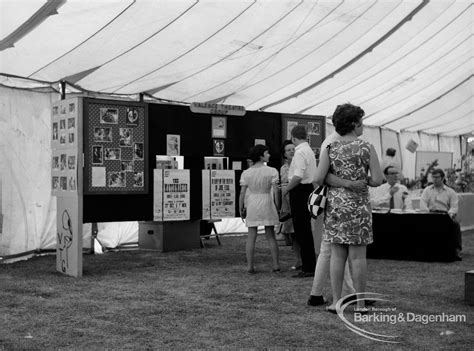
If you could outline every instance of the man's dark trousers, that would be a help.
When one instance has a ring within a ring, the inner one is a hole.
[[[313,238],[311,227],[311,217],[307,205],[308,198],[310,194],[314,189],[313,184],[300,184],[290,191],[290,204],[295,234],[295,238],[301,248],[302,272],[309,273],[314,273],[315,269],[316,261]]]

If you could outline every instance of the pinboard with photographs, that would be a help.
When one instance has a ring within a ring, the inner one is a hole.
[[[308,143],[314,152],[317,159],[319,159],[320,151],[320,147],[326,136],[326,130],[325,126],[326,122],[326,118],[323,116],[297,115],[282,114],[282,142],[286,140],[291,140],[291,130],[297,125],[304,125],[306,126],[308,138],[307,139]]]
[[[80,98],[74,98],[59,101],[53,104],[52,110],[51,129],[51,145],[52,149],[51,172],[51,177],[52,195],[57,196],[68,196],[77,195],[79,193],[78,175],[78,156],[81,151],[81,143],[78,139],[81,135],[81,118],[82,106]]]
[[[147,110],[144,104],[131,102],[89,99],[84,99],[84,122],[85,126],[84,141],[84,193],[89,195],[96,194],[142,194],[147,192],[148,186],[148,179],[147,175],[148,165],[147,155],[148,143],[146,131],[148,122],[147,115]]]

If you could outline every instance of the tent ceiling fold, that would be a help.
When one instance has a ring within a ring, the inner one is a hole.
[[[0,0],[0,74],[0,84],[24,84],[24,88],[39,87],[46,82],[68,81],[76,88],[105,94],[130,95],[141,93],[161,101],[176,101],[187,103],[198,101],[243,105],[248,109],[273,112],[330,115],[338,104],[349,101],[361,105],[366,112],[365,124],[393,129],[451,135],[467,134],[473,131],[474,92],[473,73],[473,5],[471,0],[360,0],[302,0],[280,1],[256,0],[112,0],[32,0],[26,1]],[[26,79],[5,80],[9,75],[32,79],[28,84]]]

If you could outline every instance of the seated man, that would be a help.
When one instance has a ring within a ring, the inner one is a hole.
[[[383,171],[386,178],[387,182],[373,189],[370,189],[371,197],[370,203],[371,201],[372,208],[377,207],[383,207],[393,209],[412,209],[411,201],[407,200],[408,193],[408,189],[403,185],[398,182],[398,177],[399,173],[398,169],[393,166],[387,166]]]
[[[443,169],[434,169],[431,174],[434,183],[424,189],[420,201],[420,208],[423,210],[445,212],[449,214],[453,221],[453,237],[455,241],[455,247],[456,251],[455,258],[457,260],[461,260],[460,253],[462,249],[462,239],[460,225],[455,219],[458,211],[458,195],[454,190],[444,184],[445,175]]]

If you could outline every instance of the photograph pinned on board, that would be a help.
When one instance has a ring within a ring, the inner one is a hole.
[[[74,130],[75,128],[75,118],[68,118],[67,122],[68,128],[68,130]]]
[[[308,122],[307,126],[307,130],[309,135],[320,135],[321,131],[321,127],[320,122]]]
[[[58,140],[58,124],[57,122],[53,122],[52,127],[52,138],[53,142],[54,140]]]
[[[72,155],[68,156],[68,169],[71,170],[75,170],[76,168],[76,157],[75,155]]]
[[[71,176],[69,179],[69,190],[71,191],[75,191],[76,189],[76,181],[75,177]]]
[[[133,187],[143,187],[143,172],[134,172],[133,175]]]
[[[133,132],[132,128],[119,128],[119,145],[122,146],[132,146],[132,142]]]
[[[169,156],[176,156],[180,154],[180,135],[175,135],[167,134],[166,138],[167,142],[167,153],[165,153]]]
[[[69,113],[71,113],[75,112],[75,103],[70,103],[69,106]]]
[[[59,156],[53,156],[52,159],[52,170],[60,171],[59,170]]]
[[[67,164],[67,155],[65,154],[61,154],[60,157],[60,170],[62,171],[66,170]]]
[[[65,176],[61,176],[60,179],[60,190],[67,190],[67,177]]]
[[[138,160],[143,160],[144,156],[144,147],[143,143],[133,143],[134,146],[133,147],[134,150],[133,159]]]
[[[92,146],[92,164],[95,165],[102,165],[103,163],[103,147],[101,146]]]
[[[60,119],[59,124],[59,129],[61,130],[65,130],[66,128],[66,120],[64,119]]]
[[[108,184],[109,187],[126,187],[126,176],[125,172],[111,172],[107,175],[109,175]]]
[[[118,124],[118,109],[116,108],[100,108],[99,115],[100,123],[103,124]]]
[[[112,133],[111,128],[106,127],[104,128],[94,128],[93,141],[96,142],[112,142]]]
[[[127,125],[138,126],[139,122],[139,116],[138,109],[136,108],[127,108],[126,113],[126,123]]]
[[[105,148],[104,156],[104,160],[121,160],[121,152],[120,148]]]
[[[227,136],[226,130],[227,124],[227,118],[222,116],[212,116],[212,138],[226,138]]]
[[[61,189],[59,187],[59,177],[57,176],[53,176],[52,179],[52,188],[53,190],[57,190]]]
[[[213,139],[213,155],[216,156],[224,156],[225,152],[225,140],[223,139]]]
[[[294,127],[298,125],[298,121],[294,121],[288,120],[287,123],[287,128],[286,138],[287,140],[291,140],[291,132]]]
[[[121,164],[121,171],[129,172],[133,172],[133,161],[122,161]]]

